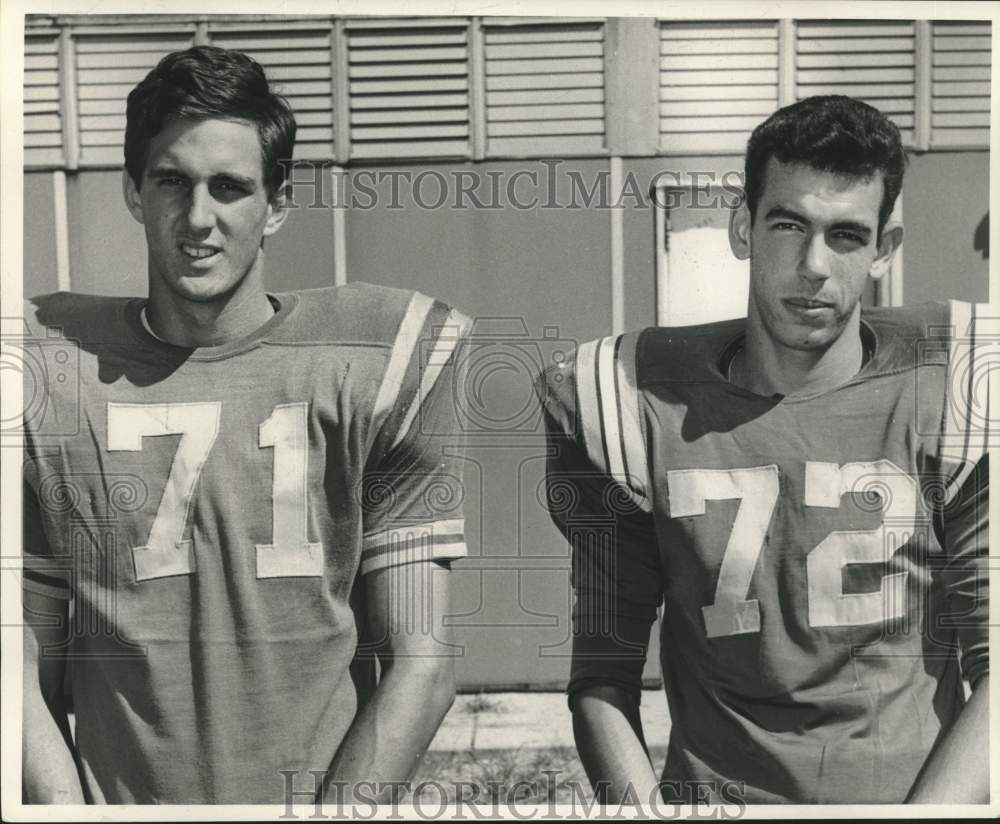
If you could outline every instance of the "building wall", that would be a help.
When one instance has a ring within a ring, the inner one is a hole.
[[[990,158],[987,152],[936,152],[913,157],[906,173],[903,194],[904,236],[904,304],[949,298],[986,302],[989,298],[989,251],[988,247]]]
[[[57,268],[54,203],[52,172],[35,172],[24,174],[23,215],[23,286],[25,296],[53,291],[57,289]]]
[[[611,333],[610,210],[603,208],[542,208],[548,198],[548,168],[539,161],[353,167],[345,174],[353,183],[340,191],[361,193],[385,169],[413,177],[430,169],[453,181],[455,173],[476,173],[482,183],[473,191],[484,205],[499,200],[501,208],[455,208],[455,191],[437,210],[419,207],[410,188],[401,184],[394,203],[387,178],[345,215],[347,278],[423,291],[452,303],[477,318],[479,334],[495,335],[498,351],[522,353],[541,340],[540,355],[501,358],[511,370],[495,374],[484,383],[485,410],[498,424],[472,432],[467,468],[471,559],[455,567],[456,637],[466,650],[457,672],[463,689],[502,687],[557,687],[568,675],[569,566],[566,544],[551,525],[538,499],[545,451],[537,416],[518,417],[532,402],[529,364],[541,364],[556,344],[545,339],[546,329],[567,345]],[[904,294],[906,303],[950,297],[985,301],[989,263],[977,241],[988,209],[988,155],[981,151],[914,156],[904,186]],[[118,171],[88,171],[69,176],[67,188],[72,289],[107,294],[142,294],[146,291],[143,228],[132,220],[123,204]],[[332,176],[318,195],[300,185],[297,209],[267,247],[267,285],[275,291],[333,284],[334,221]],[[623,218],[626,327],[639,327],[655,323],[654,212],[626,197]],[[56,288],[51,171],[25,174],[25,295]],[[631,158],[623,165],[645,189],[657,173],[703,171],[718,174],[741,167],[739,156],[699,158]],[[557,166],[554,203],[570,203],[572,171],[588,182],[608,166],[604,159],[576,159]],[[516,198],[541,201],[535,208],[516,208],[490,188],[491,177],[507,182],[518,171],[536,174],[540,185],[517,188]],[[429,206],[439,199],[434,181],[428,178],[421,201]],[[646,675],[657,677],[653,662]]]

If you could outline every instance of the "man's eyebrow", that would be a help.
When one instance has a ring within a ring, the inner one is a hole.
[[[168,177],[175,177],[186,178],[186,175],[174,167],[164,165],[162,166],[156,167],[148,171],[148,176],[156,179]]]
[[[252,190],[256,190],[257,184],[254,178],[230,172],[217,174],[212,176],[212,180],[218,182],[231,182]],[[187,175],[179,170],[171,166],[164,165],[149,170],[148,174],[150,178],[159,179],[170,177],[176,177],[184,179],[188,179]]]
[[[217,174],[212,177],[213,181],[233,182],[252,190],[257,188],[257,183],[254,178],[245,176],[230,172]]]
[[[782,206],[775,206],[768,211],[764,218],[768,220],[778,218],[783,218],[791,220],[807,225],[810,223],[809,219],[793,210]],[[851,231],[868,236],[873,233],[873,228],[862,222],[850,220],[837,221],[831,229],[838,230],[846,230]]]
[[[804,216],[787,207],[779,206],[774,206],[765,214],[765,219],[782,218],[790,219],[803,224],[809,224],[810,221]]]
[[[873,233],[873,229],[869,225],[856,221],[847,220],[843,221],[838,221],[832,228],[835,230],[845,230],[852,231],[860,235],[869,236]]]

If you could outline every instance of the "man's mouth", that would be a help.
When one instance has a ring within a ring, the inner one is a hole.
[[[204,261],[219,253],[220,249],[217,247],[201,244],[185,244],[180,245],[182,252],[190,259],[196,261]]]
[[[833,303],[807,298],[787,298],[783,302],[796,309],[803,310],[811,310],[834,309]]]

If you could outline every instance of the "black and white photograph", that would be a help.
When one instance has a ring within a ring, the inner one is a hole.
[[[2,817],[7,820],[681,819],[994,817],[1000,813],[1000,761],[990,696],[990,624],[989,453],[1000,444],[1000,310],[990,259],[992,32],[1000,13],[994,3],[447,3],[122,4],[18,1],[3,5],[0,257],[2,308]]]

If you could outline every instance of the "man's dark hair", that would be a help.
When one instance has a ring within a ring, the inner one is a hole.
[[[817,170],[846,176],[870,179],[878,172],[882,173],[883,193],[879,211],[878,233],[880,234],[888,219],[901,188],[906,160],[898,128],[879,110],[859,100],[841,95],[809,97],[778,110],[754,130],[748,142],[745,164],[745,193],[752,221],[763,190],[767,163],[772,157],[783,163],[804,164]]]
[[[124,154],[126,169],[137,188],[141,188],[149,143],[172,118],[199,120],[214,118],[249,122],[257,129],[262,152],[264,180],[270,197],[280,188],[287,178],[295,141],[296,123],[290,106],[282,96],[271,91],[262,67],[254,60],[241,52],[210,46],[197,46],[166,55],[128,95]]]

